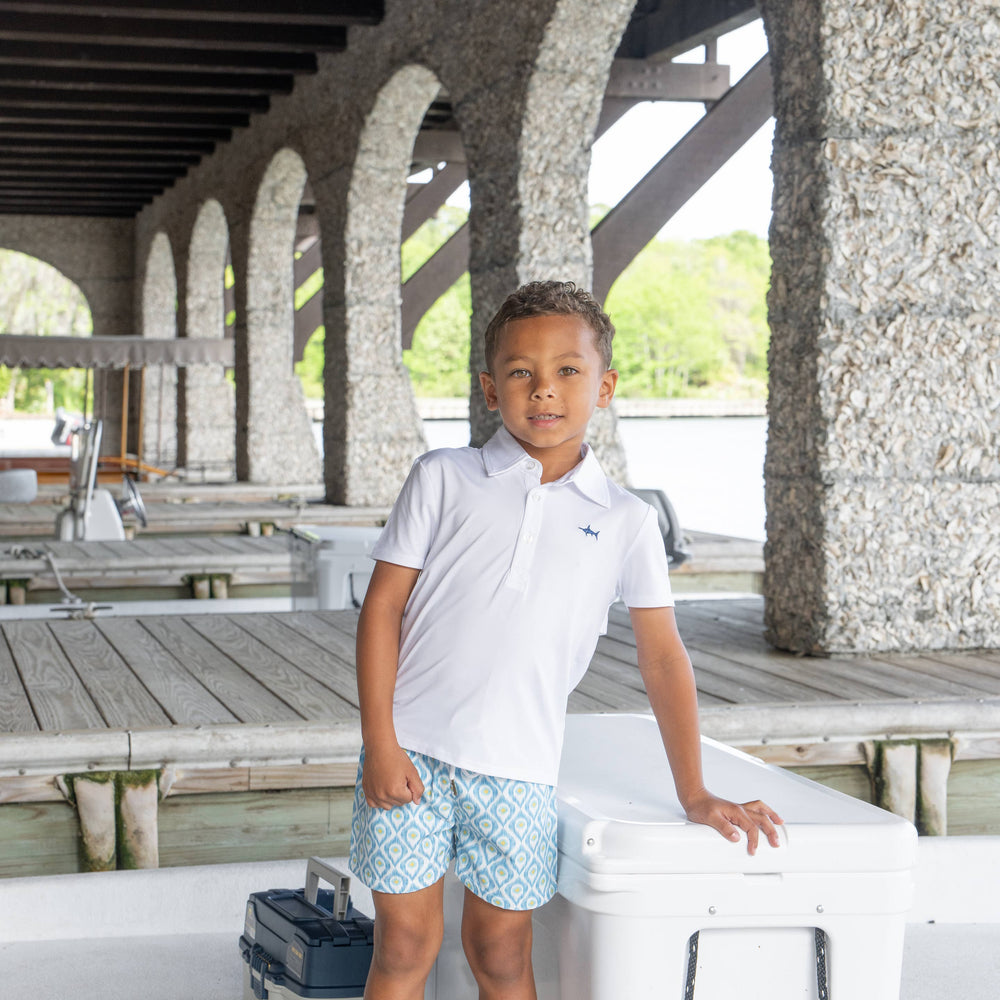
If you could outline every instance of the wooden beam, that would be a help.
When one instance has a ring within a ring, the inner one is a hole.
[[[237,21],[198,21],[184,18],[151,20],[132,16],[111,16],[97,17],[79,13],[82,7],[75,5],[75,13],[41,14],[5,11],[0,22],[0,40],[21,41],[111,44],[119,45],[154,44],[166,47],[195,48],[227,48],[247,50],[338,52],[346,48],[346,28],[337,24],[315,25],[277,23],[269,25],[266,32],[261,32],[258,25]]]
[[[433,217],[445,202],[467,179],[467,170],[464,163],[455,163],[449,162],[440,170],[436,171],[434,177],[423,185],[411,185],[417,189],[409,194],[405,205],[402,229],[402,241],[409,239],[424,222]]]
[[[148,114],[162,111],[199,111],[248,113],[265,112],[269,106],[269,98],[265,95],[239,93],[235,94],[219,91],[208,93],[188,93],[181,91],[125,91],[13,86],[0,83],[0,105],[6,114],[12,108],[41,109],[80,109]]]
[[[441,162],[465,164],[465,150],[459,131],[447,129],[429,129],[419,132],[413,148],[412,159],[414,163],[427,163],[435,165]]]
[[[102,0],[102,2],[85,4],[88,15],[108,17],[124,13],[131,17],[154,20],[183,18],[198,21],[240,22],[275,24],[329,25],[378,24],[384,17],[384,0],[273,0],[269,2],[258,0],[252,4],[237,3],[232,0],[202,0],[196,3],[191,0],[161,0],[155,3],[136,4],[136,0]],[[42,14],[79,14],[82,4],[62,0],[0,0],[0,11]]]
[[[676,144],[595,228],[592,234],[594,265],[593,292],[599,301],[604,301],[614,281],[665,224],[771,116],[773,103],[769,57],[765,56]]]
[[[432,257],[403,284],[401,313],[402,327],[402,348],[411,349],[415,329],[420,319],[445,291],[468,269],[469,243],[468,225],[464,223]]]
[[[124,127],[134,126],[172,130],[177,126],[183,126],[188,129],[213,134],[220,129],[245,128],[249,125],[249,115],[226,112],[206,113],[202,112],[152,111],[137,109],[129,113],[119,110],[95,110],[85,107],[74,110],[34,108],[0,107],[0,124],[31,123],[47,126],[55,132],[55,126],[78,126],[86,124],[109,129],[120,123]]]
[[[730,71],[728,66],[715,63],[678,63],[640,59],[614,59],[606,92],[607,98],[634,98],[639,100],[711,102],[719,100],[730,89]]]
[[[164,69],[146,70],[119,68],[93,68],[85,65],[69,66],[55,66],[0,63],[0,84],[107,91],[182,91],[186,93],[213,93],[219,91],[230,93],[291,93],[294,79],[293,74],[174,71]]]
[[[244,71],[273,74],[315,74],[318,65],[316,55],[309,51],[282,51],[184,48],[178,49],[149,44],[113,45],[99,39],[83,43],[73,39],[69,41],[7,41],[0,30],[0,64],[75,67],[148,70],[157,67],[173,71],[236,72]]]
[[[126,123],[85,125],[73,124],[60,125],[50,122],[13,121],[7,122],[0,120],[0,140],[19,139],[31,139],[61,145],[69,143],[73,145],[78,142],[112,146],[124,143],[128,149],[140,144],[151,145],[167,145],[179,149],[193,148],[198,149],[207,144],[228,141],[233,134],[229,128],[200,127],[193,136],[181,126],[149,126]]]
[[[670,58],[753,21],[760,16],[755,0],[699,0],[693,3],[688,0],[661,0],[655,10],[634,14],[622,38],[617,52],[618,56],[632,58],[646,58],[653,55]]]

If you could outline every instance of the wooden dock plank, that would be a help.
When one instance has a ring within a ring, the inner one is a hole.
[[[283,615],[242,615],[233,617],[233,621],[259,641],[277,652],[281,652],[302,670],[317,680],[330,690],[331,699],[329,707],[330,717],[341,718],[355,718],[358,713],[358,702],[353,660],[345,661],[329,649],[319,645],[283,623]]]
[[[300,715],[196,631],[186,619],[169,616],[138,619],[152,635],[186,665],[192,675],[219,699],[240,722],[267,722],[299,719]]]
[[[280,617],[283,623],[331,653],[330,668],[331,674],[328,684],[345,700],[357,699],[355,644],[353,632],[337,627],[323,616],[343,615],[343,622],[347,629],[354,630],[357,624],[357,611],[341,612],[292,612]]]
[[[238,722],[238,718],[202,684],[137,620],[124,618],[108,618],[94,623],[103,636],[129,664],[131,669],[158,701],[174,724],[193,725]]]
[[[0,635],[0,732],[26,732],[37,731],[39,727],[15,665],[13,656],[4,637]]]
[[[1000,694],[1000,662],[991,665],[987,659],[978,660],[973,653],[967,660],[948,659],[946,655],[933,652],[907,658],[907,665],[924,680],[929,676],[937,678],[942,677],[969,690],[976,690],[993,695]]]
[[[45,622],[23,620],[3,623],[0,628],[5,636],[27,694],[31,702],[38,725],[42,730],[55,731],[78,729],[105,728],[107,724],[83,683],[65,656]]]
[[[303,719],[323,719],[343,717],[334,707],[339,700],[330,688],[299,668],[272,648],[259,640],[249,631],[239,627],[236,621],[240,616],[216,615],[198,615],[187,618],[188,623],[200,634],[288,705]]]
[[[90,621],[57,621],[49,623],[49,628],[76,672],[81,677],[108,726],[112,728],[125,728],[136,725],[153,726],[168,724],[171,720],[138,678],[130,671],[127,664]]]

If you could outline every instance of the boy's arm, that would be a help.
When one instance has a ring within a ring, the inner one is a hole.
[[[749,854],[755,853],[761,830],[771,845],[777,847],[779,842],[774,824],[783,820],[760,800],[739,805],[714,796],[705,787],[703,782],[695,680],[688,655],[677,630],[673,607],[656,608],[630,608],[630,615],[637,644],[639,666],[650,703],[663,740],[679,800],[690,820],[712,826],[728,839],[739,840],[738,828],[747,832]]]
[[[424,789],[415,767],[397,742],[393,720],[393,698],[398,664],[399,644],[403,612],[420,570],[377,560],[358,621],[356,653],[358,687],[362,734],[365,751],[362,786],[368,804],[382,809],[419,800]]]

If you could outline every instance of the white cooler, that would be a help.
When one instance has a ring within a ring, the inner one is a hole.
[[[559,880],[557,897],[536,912],[534,962],[540,1000],[714,1000],[739,996],[741,1000],[894,1000],[898,999],[906,912],[912,897],[911,871],[916,859],[916,830],[906,820],[703,738],[706,787],[737,802],[761,798],[785,819],[778,849],[762,841],[755,856],[748,856],[745,842],[727,842],[715,830],[687,822],[678,802],[655,721],[647,716],[569,716],[559,782]],[[426,996],[452,1000],[477,996],[461,956],[458,929],[461,887],[448,876],[445,944]]]
[[[370,554],[382,531],[380,527],[334,525],[304,525],[295,527],[305,535],[316,538],[319,544],[311,552],[313,563],[310,572],[314,596],[300,597],[295,601],[295,610],[335,610],[361,607],[375,564]]]

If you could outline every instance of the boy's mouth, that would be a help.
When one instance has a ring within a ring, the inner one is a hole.
[[[546,413],[542,414],[533,415],[528,418],[531,422],[540,423],[552,423],[561,418],[561,415],[552,413]]]

